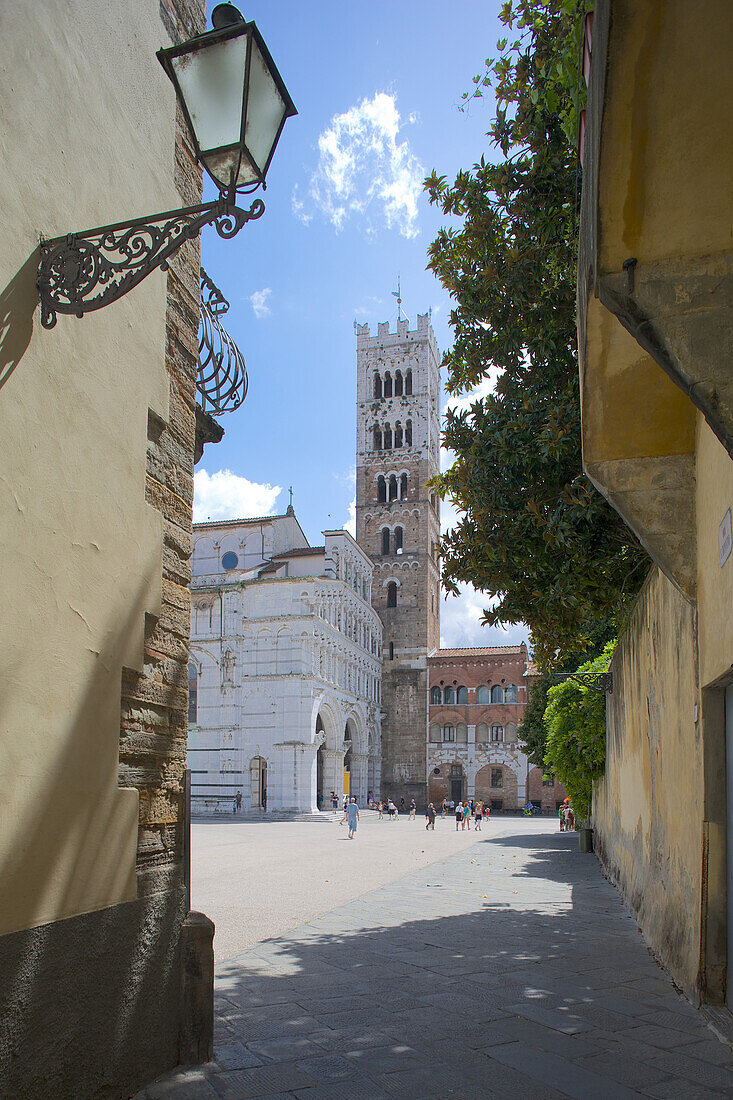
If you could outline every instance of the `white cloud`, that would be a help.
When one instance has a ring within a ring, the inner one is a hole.
[[[349,519],[344,525],[344,530],[348,531],[353,536],[351,537],[356,538],[356,498],[354,497],[349,504]]]
[[[271,310],[267,304],[267,299],[272,293],[271,288],[267,287],[253,292],[248,299],[252,306],[255,316],[260,319],[271,314]]]
[[[490,608],[495,601],[485,594],[480,593],[467,584],[460,584],[459,589],[460,594],[456,597],[449,595],[441,602],[441,647],[450,648],[515,645],[528,640],[528,627],[522,623],[503,626],[493,626],[482,625],[481,621],[483,610]]]
[[[318,139],[319,162],[308,184],[308,200],[301,199],[296,188],[292,196],[292,210],[304,222],[311,220],[313,207],[323,213],[338,231],[352,214],[361,216],[366,233],[372,233],[383,224],[410,239],[418,234],[418,201],[425,172],[406,141],[399,142],[400,118],[394,95],[377,93],[370,99],[366,98],[342,114],[336,114]],[[408,122],[415,121],[416,116],[410,116]]]
[[[273,514],[275,502],[281,491],[281,487],[253,482],[228,470],[218,470],[211,474],[204,469],[194,471],[194,492],[193,515],[194,522],[253,517]]]

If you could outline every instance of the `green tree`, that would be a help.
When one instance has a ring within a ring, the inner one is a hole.
[[[593,782],[604,774],[606,746],[605,696],[596,683],[585,683],[573,678],[549,687],[548,701],[544,716],[547,738],[545,764],[562,782],[570,797],[577,817],[586,821],[590,814]],[[578,674],[598,674],[608,671],[615,645],[614,641],[607,644],[599,657],[583,664],[576,670]]]
[[[492,598],[483,620],[489,624],[524,621],[530,626],[536,662],[545,669],[564,659],[581,659],[599,631],[613,634],[616,618],[634,596],[645,574],[647,557],[635,538],[586,477],[582,470],[579,389],[575,320],[576,220],[580,172],[573,138],[580,101],[578,63],[582,18],[589,5],[588,0],[517,0],[504,4],[501,19],[518,38],[498,43],[498,55],[476,79],[476,95],[493,83],[498,104],[489,135],[501,158],[495,165],[482,159],[450,183],[434,172],[425,182],[430,201],[462,223],[441,230],[429,251],[429,265],[451,295],[454,346],[445,356],[448,390],[454,395],[467,394],[494,369],[499,373],[494,392],[447,416],[444,437],[455,458],[453,466],[435,480],[436,488],[465,514],[442,542],[444,584],[452,592],[465,580]]]

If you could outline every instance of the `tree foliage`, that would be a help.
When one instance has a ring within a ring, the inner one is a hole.
[[[605,694],[595,685],[569,679],[549,687],[547,705],[544,716],[547,738],[545,764],[560,780],[565,787],[578,817],[586,821],[590,814],[593,782],[603,775],[605,765],[606,743]],[[607,644],[599,657],[580,666],[576,672],[597,674],[608,671],[615,645],[613,641]]]
[[[499,377],[493,392],[446,416],[445,445],[455,453],[454,465],[436,479],[435,486],[465,514],[442,542],[444,586],[455,593],[459,582],[467,581],[493,598],[483,620],[490,624],[525,621],[530,625],[536,660],[542,666],[585,653],[600,622],[606,630],[642,582],[647,558],[637,541],[582,471],[579,388],[575,321],[576,221],[579,171],[573,136],[580,101],[578,63],[581,27],[588,0],[513,0],[503,6],[501,19],[517,39],[500,42],[473,94],[493,84],[498,105],[489,134],[501,157],[496,164],[481,160],[450,183],[434,172],[425,182],[430,201],[462,224],[442,229],[429,249],[429,265],[452,296],[453,348],[445,355],[450,393],[467,394],[496,368]]]

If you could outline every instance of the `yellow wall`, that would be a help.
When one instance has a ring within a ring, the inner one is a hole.
[[[651,947],[690,994],[696,989],[700,954],[700,915],[702,848],[703,761],[700,722],[694,720],[697,700],[694,608],[656,567],[644,585],[628,628],[621,636],[612,664],[613,693],[607,697],[607,756],[605,777],[597,785],[593,809],[596,847],[612,877],[618,882]]]
[[[725,676],[730,676],[733,665],[733,553],[723,567],[719,566],[718,531],[726,511],[733,506],[733,462],[702,417],[698,413],[696,459],[696,502],[699,639],[701,685],[705,687]]]
[[[121,667],[141,667],[145,612],[156,613],[160,603],[162,539],[161,516],[144,503],[147,409],[167,415],[168,383],[164,359],[165,281],[158,272],[120,301],[80,320],[62,315],[51,332],[40,328],[35,281],[39,235],[50,237],[181,205],[173,185],[175,95],[154,54],[166,41],[157,0],[68,0],[51,6],[20,0],[0,6],[0,100],[5,106],[0,134],[0,202],[4,227],[0,252],[0,412],[3,444],[0,471],[0,827],[0,934],[134,898],[138,792],[117,789]]]

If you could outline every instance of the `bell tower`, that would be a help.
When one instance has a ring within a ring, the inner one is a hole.
[[[382,728],[382,794],[395,800],[415,798],[421,808],[427,797],[428,680],[427,656],[440,646],[440,586],[437,550],[440,528],[440,502],[426,484],[439,470],[440,432],[440,365],[438,349],[428,315],[418,315],[416,329],[409,330],[409,321],[398,319],[395,333],[387,322],[378,325],[376,337],[371,335],[369,325],[357,325],[357,452],[356,519],[357,541],[375,565],[371,600],[383,623]]]

